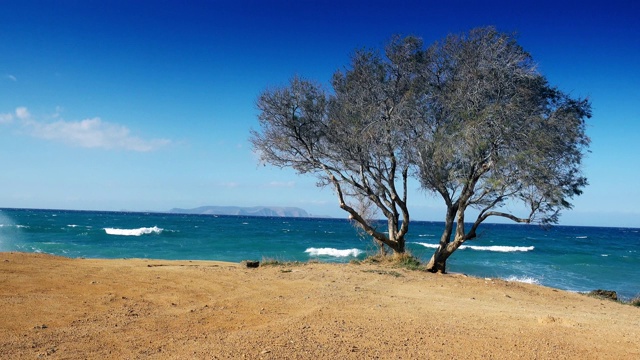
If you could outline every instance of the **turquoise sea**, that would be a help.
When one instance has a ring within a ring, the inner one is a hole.
[[[355,258],[361,259],[376,251],[369,238],[361,237],[349,221],[340,219],[223,216],[150,213],[17,209],[0,209],[0,251],[39,252],[77,258],[133,258],[215,260],[238,262],[249,259],[274,259],[284,261],[305,261],[313,259],[331,262],[346,262]],[[630,298],[640,294],[640,229],[622,228],[556,226],[546,230],[534,225],[498,224],[482,224],[477,240],[470,241],[448,260],[448,271],[482,277],[493,277],[538,284],[571,291],[589,291],[595,289],[616,290],[621,298]],[[443,228],[443,222],[411,222],[408,240],[408,249],[422,261],[427,261],[433,252]]]

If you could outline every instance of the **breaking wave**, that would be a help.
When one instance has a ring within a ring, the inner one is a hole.
[[[319,256],[321,255],[337,257],[346,257],[351,256],[356,257],[364,252],[364,251],[355,248],[342,250],[331,248],[309,248],[304,251],[311,256]]]
[[[156,234],[160,234],[164,229],[163,229],[156,226],[152,227],[146,227],[134,229],[128,229],[108,228],[104,228],[105,232],[109,235],[128,236],[138,236],[155,233]]]
[[[522,276],[518,277],[513,275],[506,278],[505,279],[506,281],[513,282],[518,282],[530,284],[540,284],[540,282],[536,279],[532,277]]]
[[[505,252],[526,252],[534,250],[535,246],[485,246],[465,245],[461,245],[459,249],[469,249],[479,251]],[[434,244],[418,242],[414,243],[429,248],[437,248],[439,244]]]

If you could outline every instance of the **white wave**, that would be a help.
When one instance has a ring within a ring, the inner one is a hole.
[[[534,250],[534,246],[530,246],[526,247],[522,246],[481,246],[463,245],[459,248],[463,249],[468,248],[474,250],[483,251],[506,252],[526,252]]]
[[[430,248],[438,248],[439,245],[438,244],[434,244],[418,242],[413,242],[416,244],[418,244],[425,247]]]
[[[508,277],[504,280],[512,282],[518,282],[532,284],[539,284],[538,280],[532,277],[523,276],[519,277],[513,275]]]
[[[576,239],[584,239],[588,238],[588,236],[577,236]]]
[[[435,237],[435,235],[429,234],[420,234],[417,236],[422,237]]]
[[[338,257],[344,257],[353,256],[355,257],[363,253],[363,251],[355,248],[342,250],[331,248],[309,248],[304,251],[312,256],[317,256],[324,255]]]
[[[136,229],[129,229],[107,228],[104,229],[106,233],[110,235],[129,236],[138,236],[155,233],[156,234],[160,234],[164,229],[155,226],[150,228],[145,227]]]
[[[30,226],[24,225],[16,225],[16,228],[30,228]]]
[[[79,226],[74,224],[70,224],[66,226],[68,227],[75,228]]]
[[[483,246],[465,245],[461,245],[459,249],[469,249],[479,251],[507,252],[526,252],[534,250],[535,246],[530,246],[526,247],[522,246],[499,246],[495,245],[491,246]],[[415,242],[415,244],[418,244],[428,248],[438,248],[438,244],[434,244],[418,242]]]

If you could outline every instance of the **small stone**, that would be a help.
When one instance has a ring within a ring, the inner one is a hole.
[[[258,268],[260,264],[260,262],[259,261],[251,260],[244,260],[242,263],[248,268]]]

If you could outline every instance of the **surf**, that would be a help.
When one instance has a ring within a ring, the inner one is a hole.
[[[138,236],[150,234],[161,234],[164,229],[155,226],[153,227],[145,227],[134,229],[128,229],[108,228],[104,228],[105,232],[109,235],[122,236]]]
[[[459,249],[461,250],[468,249],[479,251],[504,252],[525,252],[532,251],[536,248],[533,246],[502,246],[498,245],[486,246],[464,245],[461,245]],[[413,244],[417,244],[429,248],[438,248],[439,244],[434,244],[419,242],[413,242]]]
[[[311,256],[320,256],[345,257],[350,257],[348,256],[356,257],[365,252],[356,248],[341,250],[333,248],[309,248],[304,251]]]

